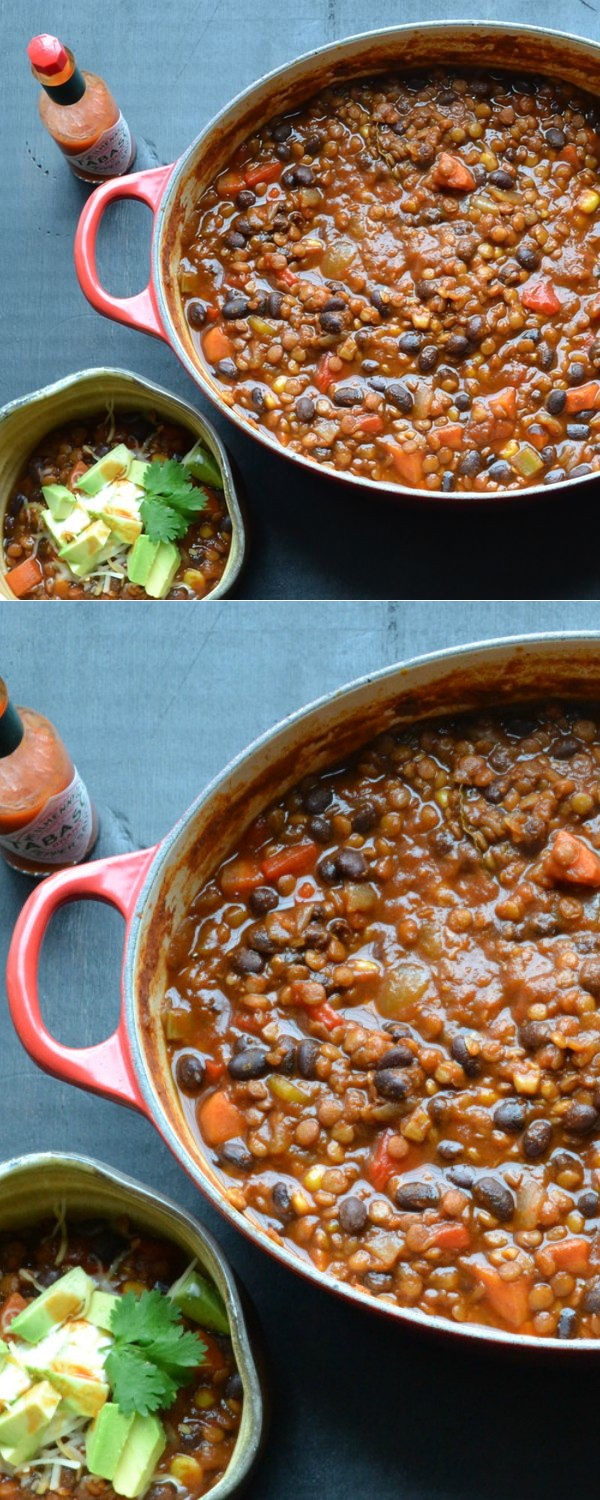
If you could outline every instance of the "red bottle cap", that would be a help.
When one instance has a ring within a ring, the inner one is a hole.
[[[69,54],[58,38],[48,34],[41,34],[31,39],[27,48],[28,57],[34,69],[38,72],[50,76],[61,73],[69,62]]]

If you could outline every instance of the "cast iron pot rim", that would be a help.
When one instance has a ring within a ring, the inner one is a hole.
[[[257,441],[270,452],[297,465],[308,474],[320,476],[350,487],[357,487],[383,499],[408,503],[483,509],[499,505],[547,500],[573,487],[585,486],[600,478],[600,471],[563,480],[551,486],[538,484],[517,490],[500,490],[494,495],[476,492],[459,492],[449,495],[423,488],[413,489],[388,481],[376,481],[357,474],[321,465],[306,455],[285,448],[269,431],[258,424],[254,425],[233,406],[229,407],[222,398],[221,389],[201,360],[191,358],[171,316],[162,263],[162,241],[165,222],[177,208],[176,201],[191,160],[205,141],[218,129],[224,119],[253,99],[257,89],[285,77],[290,68],[314,61],[316,65],[345,47],[396,39],[418,31],[428,35],[485,29],[505,34],[579,46],[600,56],[600,43],[577,33],[517,23],[464,17],[451,20],[416,22],[355,33],[301,54],[267,73],[243,89],[214,114],[174,163],[156,211],[151,241],[151,279],[167,341],[191,377],[217,410],[249,438]]]
[[[496,1344],[527,1350],[540,1356],[550,1349],[574,1356],[600,1352],[600,1340],[588,1339],[565,1340],[539,1338],[476,1324],[457,1324],[438,1316],[380,1301],[367,1292],[340,1282],[269,1238],[266,1232],[230,1204],[224,1192],[216,1189],[198,1166],[174,1127],[153,1086],[140,1039],[136,1016],[136,971],[144,906],[147,899],[167,872],[176,842],[203,805],[226,786],[231,774],[281,733],[354,691],[385,680],[401,671],[410,674],[416,669],[458,659],[464,661],[481,650],[501,654],[512,646],[516,649],[583,642],[600,648],[600,631],[568,630],[491,638],[427,653],[367,673],[284,717],[244,748],[212,779],[160,843],[137,895],[135,910],[126,929],[126,946],[122,975],[125,1014],[133,1064],[150,1122],[158,1129],[178,1161],[214,1207],[261,1250],[275,1257],[280,1263],[321,1288],[359,1306],[424,1330],[485,1345]]]
[[[224,1491],[224,1500],[235,1495],[245,1484],[257,1461],[264,1438],[265,1416],[264,1403],[251,1340],[235,1275],[225,1253],[210,1231],[187,1210],[161,1191],[97,1158],[81,1153],[57,1151],[25,1153],[0,1162],[0,1193],[9,1181],[21,1175],[26,1181],[28,1174],[41,1169],[65,1168],[93,1180],[100,1180],[122,1191],[125,1207],[130,1209],[135,1220],[135,1204],[156,1205],[175,1220],[207,1248],[217,1262],[225,1284],[228,1302],[227,1310],[233,1324],[242,1355],[242,1370],[245,1397],[251,1404],[250,1434],[243,1454],[242,1471],[236,1481],[233,1490],[224,1483],[235,1456],[235,1448],[229,1464],[214,1489],[216,1497]],[[165,1238],[169,1239],[169,1230],[165,1228]],[[30,1223],[37,1223],[35,1215]]]

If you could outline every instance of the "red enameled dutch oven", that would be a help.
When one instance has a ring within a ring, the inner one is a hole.
[[[536,636],[463,647],[390,668],[355,683],[288,718],[244,751],[203,791],[177,825],[156,848],[103,860],[50,876],[29,897],[18,920],[9,952],[7,985],[12,1018],[23,1045],[39,1066],[57,1077],[138,1109],[152,1122],[199,1188],[233,1224],[288,1267],[347,1299],[404,1322],[465,1340],[542,1350],[557,1349],[565,1359],[599,1346],[592,1340],[542,1340],[475,1325],[458,1325],[371,1298],[366,1291],[337,1282],[268,1231],[249,1209],[244,1214],[235,1207],[206,1150],[192,1133],[181,1110],[167,1059],[160,1016],[166,986],[166,948],[198,889],[236,844],[244,828],[271,801],[308,774],[332,764],[395,723],[478,707],[552,698],[600,699],[600,633],[594,635]],[[64,903],[86,897],[115,905],[126,920],[121,1017],[117,1030],[103,1044],[77,1050],[60,1043],[48,1033],[41,1016],[37,977],[40,949],[52,914]]]
[[[548,487],[532,486],[520,491],[451,496],[426,490],[419,491],[324,468],[312,459],[282,447],[266,428],[253,424],[242,410],[227,405],[222,386],[199,356],[184,314],[177,278],[182,232],[202,192],[229,163],[237,147],[275,115],[291,110],[328,85],[371,74],[435,64],[503,68],[519,73],[542,73],[568,81],[594,94],[600,93],[600,45],[576,36],[521,25],[472,21],[400,26],[384,32],[370,32],[323,47],[270,74],[240,94],[209,123],[176,163],[105,182],[92,193],[81,215],[75,241],[75,263],[80,285],[91,304],[105,316],[167,341],[204,394],[236,425],[267,447],[313,473],[340,479],[374,495],[442,503],[479,505],[549,496]],[[95,244],[99,225],[108,204],[124,197],[142,200],[154,213],[150,279],[145,289],[129,299],[112,296],[100,283],[96,266]],[[586,484],[585,476],[552,486],[552,494],[570,485]]]

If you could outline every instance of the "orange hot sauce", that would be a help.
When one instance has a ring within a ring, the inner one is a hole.
[[[0,678],[0,852],[11,866],[30,875],[42,876],[84,860],[93,848],[98,832],[97,816],[85,787],[57,731],[45,717],[27,708],[16,709],[9,699],[4,682]]]
[[[74,173],[85,181],[98,183],[128,171],[135,157],[136,147],[127,124],[104,80],[97,75],[79,69],[72,53],[55,37],[43,33],[30,41],[27,50],[33,73],[43,89],[39,103],[40,116],[46,128],[67,159]]]

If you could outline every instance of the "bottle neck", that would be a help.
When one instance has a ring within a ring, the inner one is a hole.
[[[38,75],[39,80],[48,96],[57,104],[67,106],[77,103],[83,96],[86,90],[86,82],[80,69],[74,64],[72,73],[67,79],[61,82],[53,83]]]
[[[0,703],[0,759],[10,756],[21,744],[24,734],[24,726],[23,721],[17,710],[6,695],[4,699],[4,706]]]

